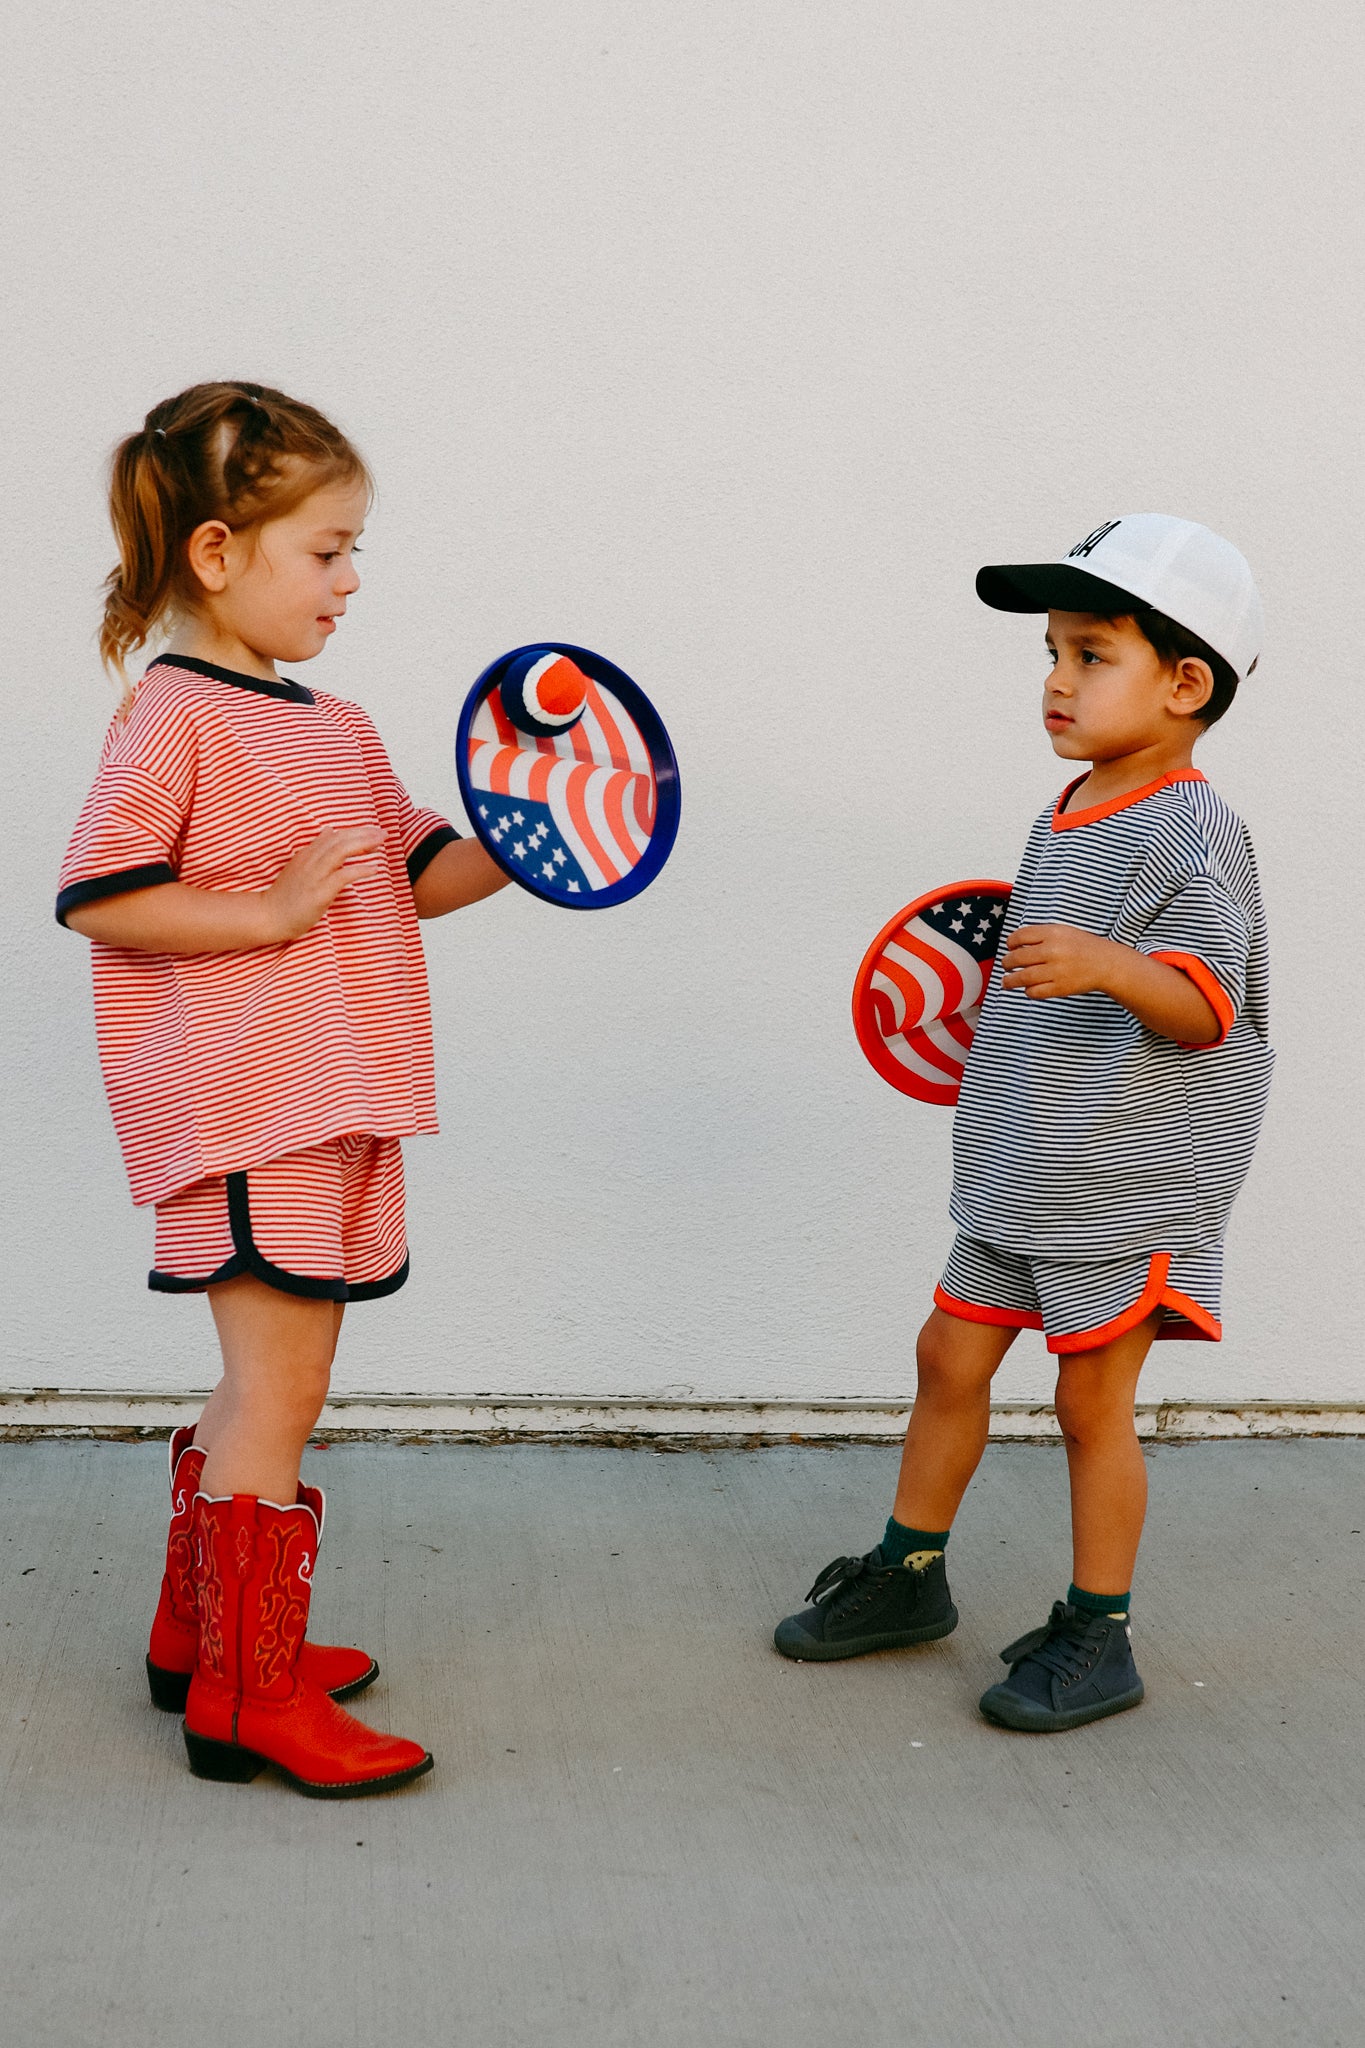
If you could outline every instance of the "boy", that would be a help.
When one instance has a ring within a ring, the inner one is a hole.
[[[1137,1378],[1155,1337],[1218,1339],[1223,1238],[1229,1209],[1248,1169],[1269,1085],[1266,934],[1247,830],[1192,765],[1193,748],[1257,664],[1262,612],[1249,568],[1238,550],[1200,525],[1151,513],[1108,521],[1058,562],[982,569],[977,594],[998,610],[1049,613],[1043,719],[1056,755],[1091,764],[1032,829],[955,1113],[952,1216],[960,1230],[917,1347],[918,1385],[892,1516],[878,1548],[827,1566],[808,1596],[816,1604],[778,1625],[775,1646],[788,1657],[829,1660],[939,1638],[956,1626],[944,1560],[950,1525],[987,1441],[991,1379],[1021,1327],[1041,1329],[1059,1362],[1056,1408],[1069,1462],[1074,1582],[1045,1625],[1002,1652],[1011,1672],[979,1702],[988,1720],[1011,1728],[1053,1733],[1137,1705],[1144,1695],[1132,1651],[1128,1595],[1146,1507],[1146,1472],[1133,1421]]]

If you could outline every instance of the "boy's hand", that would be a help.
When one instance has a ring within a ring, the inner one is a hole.
[[[1033,999],[1047,999],[1091,992],[1112,993],[1109,985],[1115,969],[1127,963],[1117,956],[1131,955],[1132,950],[1084,930],[1064,924],[1021,926],[1010,936],[1006,948],[1001,985],[1006,990],[1020,989]]]
[[[388,835],[376,827],[325,830],[282,867],[273,884],[259,896],[269,935],[267,944],[290,940],[310,930],[326,913],[339,895],[351,884],[379,876],[385,867],[379,851]]]
[[[1035,1001],[1093,992],[1108,995],[1147,1028],[1188,1048],[1220,1044],[1226,1027],[1194,981],[1181,968],[1132,948],[1063,923],[1019,927],[1008,939],[1003,963],[1002,990],[1019,990]],[[1232,1021],[1230,1005],[1226,1026]]]

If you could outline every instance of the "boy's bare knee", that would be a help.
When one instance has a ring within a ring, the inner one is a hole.
[[[1115,1431],[1134,1428],[1131,1388],[1116,1375],[1097,1374],[1085,1366],[1063,1367],[1059,1373],[1055,1399],[1055,1410],[1059,1426],[1068,1445],[1083,1447],[1111,1437]]]
[[[1078,1375],[1063,1368],[1059,1374],[1055,1396],[1055,1411],[1062,1434],[1071,1443],[1083,1442],[1092,1429],[1094,1418],[1094,1405],[1088,1388],[1080,1383]]]
[[[916,1360],[918,1380],[921,1388],[942,1386],[952,1381],[952,1347],[938,1323],[932,1319],[920,1331],[916,1347]]]
[[[1082,1448],[1093,1435],[1089,1420],[1083,1408],[1066,1402],[1059,1393],[1056,1402],[1056,1411],[1058,1424],[1065,1443],[1071,1448]]]
[[[990,1359],[978,1357],[970,1335],[975,1326],[962,1324],[936,1310],[920,1331],[916,1348],[918,1387],[921,1394],[963,1398],[976,1393],[989,1384],[994,1362]]]

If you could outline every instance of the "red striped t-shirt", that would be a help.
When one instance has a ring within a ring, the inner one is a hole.
[[[209,1176],[247,1169],[349,1132],[396,1136],[437,1129],[429,991],[411,885],[441,846],[458,836],[446,820],[411,803],[367,714],[354,704],[288,680],[266,681],[179,656],[163,656],[141,678],[127,720],[113,723],[61,870],[58,921],[81,903],[175,880],[200,889],[260,891],[322,830],[376,825],[387,831],[382,875],[346,888],[319,923],[292,941],[241,951],[180,955],[92,945],[97,1039],[110,1104],[136,1204],[151,1203]]]

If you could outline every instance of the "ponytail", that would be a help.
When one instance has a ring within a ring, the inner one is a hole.
[[[372,484],[365,462],[344,434],[314,408],[254,382],[199,384],[152,408],[141,430],[125,438],[114,451],[110,481],[110,513],[120,560],[107,579],[99,645],[105,668],[126,687],[125,664],[179,603],[192,603],[196,592],[185,557],[186,543],[200,524],[217,518],[235,532],[288,512],[312,491],[332,482],[358,480]]]
[[[146,427],[120,443],[113,458],[110,486],[110,515],[120,553],[119,565],[106,580],[104,613],[99,637],[100,653],[107,668],[122,681],[126,658],[144,644],[169,602],[174,571],[177,495],[163,451],[163,431]]]

